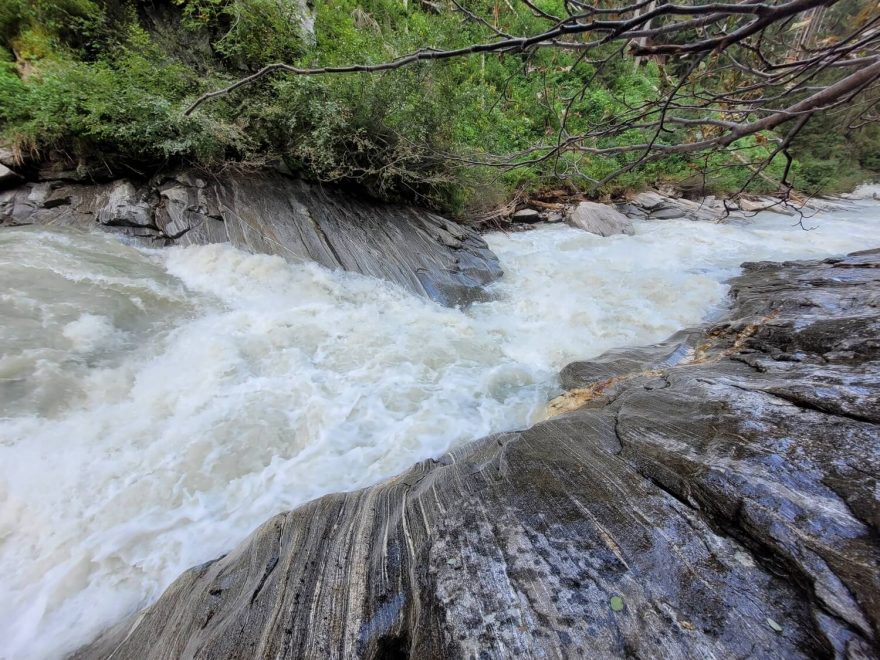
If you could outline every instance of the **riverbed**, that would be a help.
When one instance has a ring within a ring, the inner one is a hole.
[[[156,598],[181,571],[228,551],[268,517],[330,492],[363,487],[485,434],[528,426],[558,391],[556,372],[570,361],[593,357],[610,348],[651,343],[723,311],[728,281],[745,261],[822,257],[880,246],[880,204],[860,201],[851,209],[805,219],[806,232],[784,216],[765,213],[742,225],[671,220],[636,223],[636,235],[602,238],[560,225],[486,237],[506,273],[490,290],[492,300],[461,310],[444,308],[379,280],[261,255],[252,255],[221,245],[150,250],[127,245],[113,236],[22,227],[0,230],[0,556],[0,658],[51,658],[67,652]]]

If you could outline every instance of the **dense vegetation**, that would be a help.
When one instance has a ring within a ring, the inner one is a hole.
[[[558,186],[583,187],[585,177],[598,178],[615,165],[606,158],[570,155],[511,169],[468,164],[489,154],[515,154],[555,138],[563,100],[596,72],[593,66],[568,50],[540,50],[529,55],[479,56],[414,66],[382,74],[311,77],[277,75],[206,105],[189,117],[182,112],[193,98],[273,61],[285,61],[306,66],[383,61],[423,46],[452,47],[486,39],[491,31],[444,5],[402,0],[316,0],[313,29],[303,18],[311,11],[294,0],[0,0],[0,137],[25,157],[42,158],[54,152],[84,163],[101,162],[109,172],[149,171],[180,162],[214,167],[233,160],[251,168],[282,160],[288,168],[310,178],[356,182],[376,193],[392,197],[417,198],[452,212],[501,203],[515,190]],[[795,186],[829,191],[849,187],[879,169],[880,133],[872,126],[848,132],[833,122],[816,121],[795,142]],[[743,160],[767,153],[766,141],[752,136],[728,152],[706,156],[670,156],[622,176],[595,193],[608,194],[663,181],[706,184],[719,193],[739,187],[749,175]],[[623,57],[602,70],[569,112],[570,126],[590,126],[655,93],[676,75],[650,60],[639,65]],[[470,2],[503,29],[527,31],[535,16],[500,0]],[[750,185],[755,189],[770,189],[782,163],[775,163]],[[542,0],[541,6],[558,12],[558,0]],[[664,139],[687,139],[684,128]],[[643,140],[639,130],[622,139]]]

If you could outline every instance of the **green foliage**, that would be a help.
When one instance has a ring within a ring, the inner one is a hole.
[[[305,67],[382,62],[424,46],[455,47],[487,39],[487,31],[452,12],[433,13],[401,0],[317,0],[313,37],[303,31],[299,0],[154,0],[150,7],[165,12],[180,29],[159,35],[135,0],[0,0],[0,138],[36,155],[57,148],[84,158],[99,157],[132,165],[192,162],[210,165],[230,160],[259,163],[278,158],[305,176],[328,181],[354,181],[383,196],[413,198],[452,211],[502,203],[517,187],[529,190],[561,184],[583,186],[630,162],[637,154],[609,158],[570,153],[557,158],[533,159],[531,147],[556,143],[559,116],[573,95],[565,123],[571,133],[592,128],[653,97],[674,75],[651,62],[636,69],[628,59],[616,59],[599,74],[573,51],[548,50],[500,56],[476,56],[378,74],[311,77],[276,75],[203,106],[190,118],[182,112],[198,94],[221,86],[271,62],[284,61]],[[750,137],[719,154],[668,157],[647,163],[600,187],[598,194],[612,194],[662,181],[676,181],[722,193],[745,185],[752,172],[737,155],[748,161],[769,154],[767,144]],[[880,135],[872,127],[844,139],[835,127],[822,126],[793,148],[799,160],[791,174],[801,186],[837,186],[880,166]],[[484,0],[468,5],[488,16],[497,10],[502,27],[517,32],[534,32],[540,25],[531,13]],[[512,170],[467,166],[462,160],[480,160],[492,154],[519,154],[524,166]],[[688,127],[659,135],[660,143],[692,142],[700,137]],[[646,132],[635,129],[596,145],[642,144]],[[562,12],[562,0],[539,0],[546,11]],[[781,177],[785,162],[778,156],[766,173]],[[771,184],[756,176],[748,189],[765,190]]]
[[[235,67],[258,68],[268,63],[278,61],[292,61],[303,53],[303,36],[297,27],[302,15],[302,10],[296,1],[290,0],[173,0],[182,10],[184,27],[191,31],[209,30],[214,36],[212,47]]]
[[[92,62],[50,55],[43,58],[38,69],[23,80],[12,63],[3,63],[0,72],[0,117],[5,127],[5,135],[24,151],[38,152],[43,149],[60,148],[87,156],[99,154],[117,155],[139,162],[188,157],[204,162],[217,162],[233,150],[246,151],[247,141],[234,124],[219,123],[211,117],[186,118],[182,114],[181,103],[197,83],[197,77],[184,66],[164,60],[140,28],[132,27],[125,47],[116,49],[98,61]]]
[[[846,130],[849,120],[816,115],[794,141],[791,151],[797,160],[792,171],[795,185],[807,191],[840,192],[848,190],[880,170],[880,132],[876,125],[869,125],[857,130]]]

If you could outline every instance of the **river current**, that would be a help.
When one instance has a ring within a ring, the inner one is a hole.
[[[793,226],[792,218],[764,213],[744,225],[668,220],[636,223],[636,236],[599,237],[560,225],[487,238],[506,273],[492,288],[493,300],[462,310],[444,308],[379,280],[239,251],[223,245],[150,250],[129,246],[112,236],[23,227],[0,231],[0,658],[53,658],[68,652],[156,598],[182,570],[228,551],[268,517],[330,492],[363,487],[484,434],[528,426],[558,389],[555,373],[569,361],[593,357],[610,348],[657,342],[724,309],[728,281],[744,261],[821,257],[880,246],[880,204],[864,200],[849,210],[818,215],[805,221],[811,232]]]

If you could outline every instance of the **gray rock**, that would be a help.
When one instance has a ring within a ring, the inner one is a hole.
[[[880,254],[879,250],[827,262],[753,263],[733,284],[733,310],[724,323],[680,333],[662,345],[620,351],[566,368],[562,381],[572,390],[550,405],[555,416],[525,431],[490,436],[365,490],[327,496],[269,520],[229,554],[185,572],[155,603],[77,653],[79,658],[149,659],[186,657],[365,658],[561,657],[768,658],[876,657],[880,617],[880,490]]]
[[[541,213],[537,210],[529,208],[524,208],[513,213],[511,217],[511,221],[514,222],[534,223],[541,220]]]
[[[74,163],[65,158],[57,158],[53,157],[43,163],[37,171],[36,177],[38,181],[51,182],[90,183],[96,180],[106,179],[110,172],[104,168],[87,166],[81,163]]]
[[[622,204],[618,204],[614,207],[620,212],[628,217],[636,219],[643,219],[647,217],[647,212],[637,205],[630,203],[624,203]]]
[[[741,198],[737,200],[735,204],[743,211],[750,214],[763,211],[789,216],[797,215],[798,209],[802,205],[793,201],[786,203],[779,198],[764,196],[763,197],[747,198]],[[814,209],[808,204],[802,209],[806,212],[814,212],[819,209]]]
[[[17,169],[18,163],[13,152],[9,149],[4,147],[0,147],[0,164],[1,164],[14,171]]]
[[[28,184],[0,193],[0,225],[31,223],[84,228],[96,227],[122,232],[151,245],[229,243],[252,252],[279,255],[295,261],[312,260],[325,265],[390,280],[409,290],[450,306],[465,304],[484,297],[484,286],[503,274],[496,256],[476,232],[428,211],[406,206],[384,205],[356,198],[333,189],[312,185],[272,172],[206,177],[183,171],[142,185],[126,180],[88,185],[55,181]]]
[[[747,212],[755,212],[763,210],[769,205],[766,200],[744,198],[740,198],[737,203],[740,209]]]
[[[842,200],[834,200],[826,198],[810,198],[804,206],[804,209],[813,212],[831,212],[851,209],[852,207]],[[791,215],[795,215],[795,211],[789,209]]]
[[[20,176],[5,165],[0,162],[0,189],[12,187],[18,185],[22,180]]]
[[[634,197],[632,201],[624,205],[622,210],[630,217],[647,217],[652,220],[671,219],[686,219],[694,221],[713,222],[725,221],[732,219],[730,213],[725,211],[724,204],[713,196],[708,196],[701,200],[693,200],[673,196],[655,191],[646,191]]]
[[[670,198],[655,191],[645,191],[637,195],[631,200],[633,204],[649,211],[664,204],[668,204]]]
[[[617,234],[625,234],[630,235],[635,234],[632,221],[613,207],[593,202],[582,202],[569,212],[567,220],[568,224],[592,233],[605,237]]]
[[[652,210],[649,217],[652,219],[673,219],[686,217],[686,212],[681,208],[677,206],[665,206],[656,208],[656,210]]]
[[[105,186],[96,201],[95,217],[98,222],[106,226],[141,228],[155,228],[152,218],[152,210],[150,205],[146,200],[140,199],[138,190],[130,181],[120,180]]]

